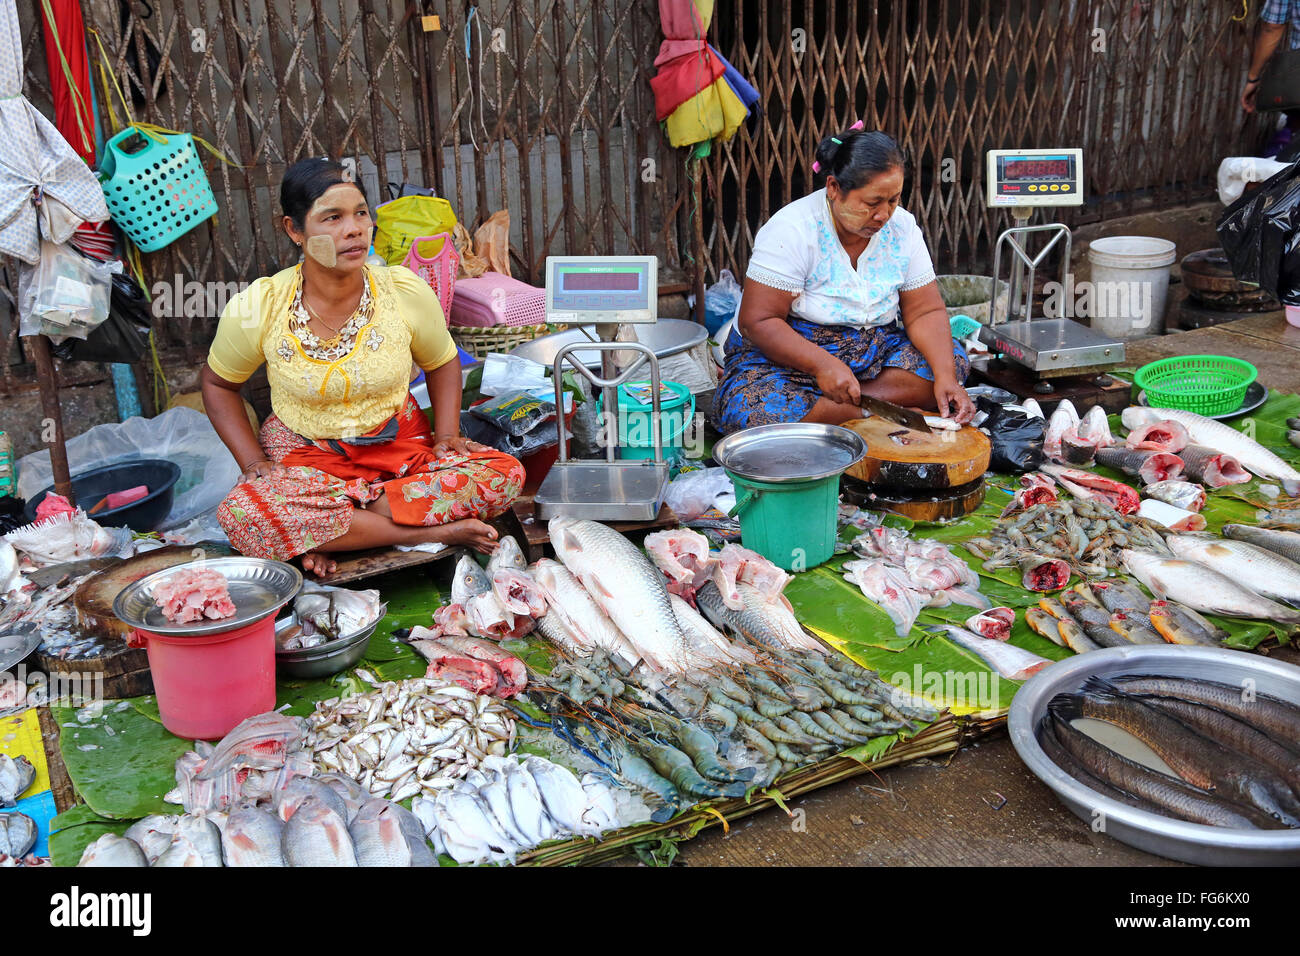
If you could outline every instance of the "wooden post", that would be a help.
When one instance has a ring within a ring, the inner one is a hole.
[[[54,434],[50,447],[51,461],[56,492],[75,504],[71,484],[56,375],[48,339],[42,335],[23,337],[35,363],[44,416],[46,420],[53,420]]]

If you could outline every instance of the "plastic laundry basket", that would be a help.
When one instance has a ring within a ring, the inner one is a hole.
[[[142,251],[149,252],[162,248],[210,218],[218,211],[218,205],[190,134],[144,133],[134,127],[128,127],[107,142],[101,167],[100,179],[108,208],[113,219]],[[128,150],[127,145],[133,136],[143,140],[143,147]]]

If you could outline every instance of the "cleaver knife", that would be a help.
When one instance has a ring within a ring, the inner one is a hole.
[[[923,415],[897,405],[866,395],[861,395],[859,399],[859,405],[864,411],[883,419],[923,433],[932,433],[931,427],[927,424]]]

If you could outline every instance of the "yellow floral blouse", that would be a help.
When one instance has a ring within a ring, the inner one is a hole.
[[[309,331],[301,299],[301,265],[257,280],[230,301],[222,313],[207,362],[215,374],[228,381],[242,384],[266,363],[273,410],[289,429],[308,439],[336,438],[367,433],[398,413],[408,395],[411,360],[428,372],[456,358],[456,348],[447,330],[437,296],[423,280],[402,266],[365,270],[366,287],[357,311],[334,338],[322,342]]]

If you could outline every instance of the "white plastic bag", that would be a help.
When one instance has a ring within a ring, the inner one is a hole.
[[[122,271],[120,262],[101,263],[86,257],[70,247],[42,240],[40,262],[34,267],[22,266],[19,277],[20,335],[47,334],[56,345],[69,337],[83,340],[109,316],[113,275]]]
[[[1218,196],[1225,206],[1232,204],[1242,195],[1247,184],[1265,181],[1291,164],[1276,161],[1271,158],[1246,157],[1226,157],[1220,164],[1217,175]]]
[[[151,458],[168,459],[180,466],[182,473],[175,490],[172,509],[157,530],[175,528],[216,507],[235,485],[240,474],[238,465],[204,414],[188,407],[174,407],[151,419],[132,417],[125,422],[98,425],[67,441],[69,467],[73,476],[92,469],[128,459]],[[18,462],[18,495],[30,499],[54,483],[48,450],[27,455]]]
[[[714,505],[717,498],[732,493],[732,482],[721,466],[681,474],[669,484],[664,502],[682,522],[689,521],[698,517]]]
[[[479,392],[486,396],[499,396],[510,391],[521,390],[549,389],[553,400],[553,388],[547,375],[547,367],[522,357],[491,352],[485,359]]]

